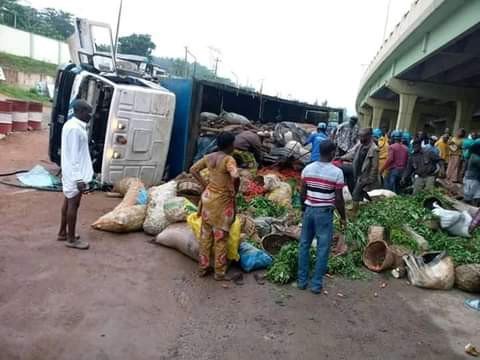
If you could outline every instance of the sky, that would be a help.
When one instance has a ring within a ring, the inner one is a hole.
[[[355,112],[355,101],[359,83],[368,63],[372,60],[383,39],[389,0],[244,0],[240,1],[224,0],[179,0],[171,1],[139,0],[123,0],[123,6],[120,36],[136,33],[150,33],[157,46],[153,55],[184,58],[186,45],[201,63],[213,69],[215,57],[219,57],[218,73],[244,85],[252,86],[258,90],[263,82],[263,93],[314,103],[327,100],[329,106],[347,108],[349,115]],[[70,12],[77,16],[111,24],[113,33],[116,27],[119,0],[23,0],[19,2],[38,8],[51,7]],[[387,35],[409,8],[412,0],[390,0],[390,8],[387,25]]]

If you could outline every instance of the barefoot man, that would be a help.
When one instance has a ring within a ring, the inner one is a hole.
[[[92,108],[86,101],[78,99],[73,102],[74,117],[67,121],[62,130],[61,155],[62,181],[64,200],[61,216],[61,224],[57,239],[64,242],[67,247],[79,249],[88,249],[89,243],[80,240],[75,231],[78,211],[82,194],[88,189],[88,184],[93,178],[93,169],[88,144],[88,137],[86,129],[87,124],[91,118]]]

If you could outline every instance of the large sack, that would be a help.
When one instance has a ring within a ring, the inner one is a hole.
[[[376,189],[368,192],[368,194],[372,199],[379,198],[389,198],[397,196],[398,195],[394,192],[386,189]]]
[[[142,226],[145,219],[146,211],[146,206],[142,205],[133,205],[133,206],[118,208],[104,215],[92,224],[92,227],[99,230],[122,233],[129,232],[138,231],[142,229]]]
[[[455,268],[455,284],[459,289],[470,292],[476,293],[480,293],[480,264],[470,264],[466,265],[462,265]]]
[[[288,183],[282,182],[281,182],[279,186],[269,193],[266,197],[270,200],[280,205],[284,206],[291,207],[292,203],[292,192],[291,187]]]
[[[301,159],[305,158],[309,160],[309,156],[306,155],[310,153],[310,151],[306,150],[298,141],[292,140],[287,142],[285,147],[291,151],[291,156],[295,157],[297,159]]]
[[[170,224],[166,218],[164,210],[164,205],[165,201],[176,196],[176,181],[171,181],[167,183],[156,187],[149,188],[149,201],[148,203],[145,221],[143,224],[143,228],[146,233],[152,235],[156,235],[165,229]]]
[[[255,248],[254,246],[246,242],[240,243],[240,251],[239,249],[240,257],[240,265],[243,270],[247,272],[262,269],[269,267],[272,263],[273,259],[268,253],[263,250]]]
[[[169,226],[159,234],[155,237],[155,243],[175,249],[194,260],[197,261],[199,256],[199,244],[193,232],[190,228],[187,223],[177,223],[169,225]]]
[[[440,224],[441,228],[445,230],[452,235],[457,236],[466,237],[470,237],[469,228],[472,221],[471,215],[466,211],[461,212],[454,210],[447,210],[442,208],[436,203],[434,203],[432,213],[437,216],[440,220]]]
[[[220,115],[220,118],[226,122],[228,124],[249,125],[250,121],[244,116],[236,113],[223,111]]]
[[[438,289],[447,290],[453,287],[455,279],[455,273],[453,261],[451,257],[447,256],[445,252],[439,253],[427,253],[422,256],[406,255],[402,257],[407,267],[408,278],[413,285],[420,287],[432,289]]]
[[[218,119],[218,115],[214,113],[208,112],[201,112],[200,115],[200,120],[203,121],[210,122],[215,121]]]
[[[115,185],[115,191],[125,196],[122,200],[113,210],[97,219],[92,225],[93,228],[100,230],[115,232],[124,232],[137,231],[141,229],[145,216],[145,206],[137,205],[145,190],[143,182],[137,178],[124,178]],[[139,227],[139,222],[141,223]]]
[[[227,260],[233,260],[238,261],[240,258],[238,250],[241,239],[241,230],[242,220],[238,215],[234,222],[231,226],[228,238],[227,239]],[[194,234],[197,239],[200,239],[202,218],[197,213],[193,213],[187,216],[187,222]]]
[[[198,211],[197,207],[193,204],[187,199],[183,197],[173,197],[173,198],[166,200],[164,204],[164,210],[166,219],[171,223],[180,222],[184,222],[189,214],[194,213]]]
[[[132,206],[137,204],[140,193],[145,190],[143,182],[139,178],[127,177],[129,178],[124,178],[117,183],[114,187],[114,191],[119,193],[123,195],[123,199],[121,203],[117,205],[116,209]]]

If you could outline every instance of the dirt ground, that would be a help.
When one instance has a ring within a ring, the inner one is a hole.
[[[55,239],[63,194],[25,190],[0,185],[0,359],[42,360],[47,359],[298,359],[466,359],[463,349],[468,342],[480,347],[479,314],[464,307],[463,300],[471,295],[456,291],[428,291],[410,286],[404,281],[373,274],[368,281],[352,281],[336,278],[327,282],[328,295],[317,296],[294,289],[290,286],[258,285],[251,275],[246,275],[245,285],[226,288],[210,279],[196,278],[196,263],[175,251],[146,243],[150,238],[142,233],[119,235],[92,230],[89,226],[95,219],[115,206],[118,200],[105,197],[101,192],[83,198],[80,212],[79,233],[91,243],[91,249],[83,252],[67,248]],[[39,132],[15,133],[0,141],[0,173],[47,163],[48,130]],[[384,281],[387,288],[379,288]]]

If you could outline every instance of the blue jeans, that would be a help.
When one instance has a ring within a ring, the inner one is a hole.
[[[405,169],[398,168],[394,168],[394,169],[389,170],[386,181],[386,189],[387,189],[396,193],[400,192],[399,191],[399,184]]]
[[[317,246],[316,261],[310,285],[312,290],[319,291],[322,287],[323,277],[326,273],[328,260],[332,238],[333,226],[333,208],[329,207],[307,207],[303,217],[301,237],[300,239],[298,265],[298,287],[307,287],[310,264],[310,249],[313,238],[316,237],[317,241]]]

